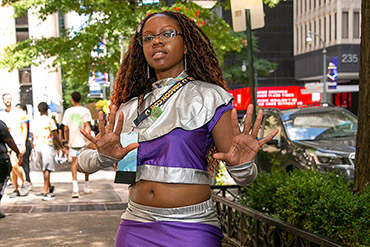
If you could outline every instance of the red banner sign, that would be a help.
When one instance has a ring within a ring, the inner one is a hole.
[[[281,87],[259,87],[257,91],[257,105],[263,108],[267,108],[270,107],[274,108],[283,109],[293,108],[302,105],[311,104],[315,103],[320,102],[320,94],[315,93],[311,94],[301,94],[302,87],[296,86],[285,86]],[[233,103],[235,110],[246,110],[251,101],[250,88],[241,88],[239,89],[230,90],[229,92],[235,99]]]

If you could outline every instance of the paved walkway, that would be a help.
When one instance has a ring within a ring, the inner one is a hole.
[[[89,194],[85,194],[81,193],[79,198],[75,199],[71,197],[72,188],[71,179],[70,165],[59,165],[56,172],[51,173],[51,182],[55,187],[55,191],[56,199],[52,201],[42,201],[40,196],[43,186],[43,179],[42,172],[31,162],[31,180],[33,183],[33,188],[26,197],[8,198],[13,189],[7,188],[1,202],[1,211],[7,216],[0,220],[0,246],[13,246],[15,247],[34,246],[46,247],[51,246],[114,246],[115,235],[120,221],[120,216],[127,206],[128,194],[128,186],[123,184],[115,184],[114,181],[115,172],[111,169],[100,171],[94,174],[90,175],[90,183],[93,193]],[[84,184],[84,175],[79,172],[78,177],[80,192],[83,192]]]

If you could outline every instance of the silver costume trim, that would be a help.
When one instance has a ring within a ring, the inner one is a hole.
[[[258,174],[258,169],[253,159],[252,161],[243,163],[235,166],[230,166],[226,164],[225,166],[231,176],[237,184],[241,186],[245,186],[251,184],[256,178]]]
[[[150,165],[145,165],[145,164],[137,167],[136,181],[143,180],[156,181],[160,181],[166,183],[194,184],[210,184],[210,179],[207,171],[200,170],[196,169],[185,168],[171,167],[166,167]]]
[[[138,98],[136,97],[121,105],[116,115],[117,119],[120,111],[124,113],[124,120],[122,132],[127,133],[135,131],[139,133],[139,142],[152,140],[162,136],[170,132],[177,127],[186,130],[193,130],[201,127],[210,121],[213,117],[218,107],[228,104],[233,98],[229,93],[220,86],[198,80],[189,82],[170,98],[160,107],[163,112],[159,118],[155,121],[148,117],[136,127],[133,123],[139,112],[140,113],[156,100],[160,98],[162,94],[172,86],[168,85],[155,89],[151,92],[145,95],[143,102],[138,110]]]
[[[102,154],[100,154],[97,150],[89,149],[84,149],[79,155],[77,159],[78,159],[78,163],[81,169],[85,172],[90,174],[95,172],[101,169],[113,166],[114,164],[119,162],[121,160]]]
[[[213,225],[220,227],[220,223],[217,217],[217,214],[214,208],[212,199],[208,200],[198,204],[187,206],[175,208],[160,208],[147,206],[136,203],[130,200],[127,207],[126,212],[122,214],[121,219],[129,220],[139,222],[145,223],[154,222],[180,222],[197,223],[201,223]]]

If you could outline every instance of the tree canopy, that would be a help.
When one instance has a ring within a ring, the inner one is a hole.
[[[87,82],[89,74],[92,70],[108,72],[118,70],[121,53],[121,45],[127,46],[130,38],[134,33],[139,22],[144,18],[146,14],[155,11],[168,9],[174,11],[179,11],[191,18],[205,31],[212,41],[221,62],[225,53],[229,51],[240,51],[241,47],[238,37],[234,35],[229,25],[212,11],[200,7],[194,3],[178,4],[168,7],[162,4],[143,4],[139,1],[80,0],[82,1],[70,0],[63,1],[55,0],[48,0],[42,1],[34,0],[3,1],[3,5],[9,5],[14,8],[16,17],[24,16],[28,10],[37,15],[40,20],[45,20],[48,15],[58,12],[63,15],[69,12],[74,11],[82,16],[86,16],[86,21],[79,31],[66,29],[59,37],[48,37],[39,39],[31,37],[26,40],[7,47],[2,55],[0,66],[9,70],[18,69],[32,65],[38,65],[48,58],[53,58],[53,66],[61,65],[63,72],[64,80],[78,82]],[[103,39],[106,47],[106,52],[104,56],[92,56],[91,53]]]

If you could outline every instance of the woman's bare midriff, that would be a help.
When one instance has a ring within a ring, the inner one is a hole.
[[[164,208],[169,208],[186,206],[195,204],[203,202],[209,199],[211,195],[210,189],[209,185],[191,184],[177,184],[163,183],[148,181],[141,181],[130,187],[129,192],[129,196],[132,201],[139,204],[148,206]]]

